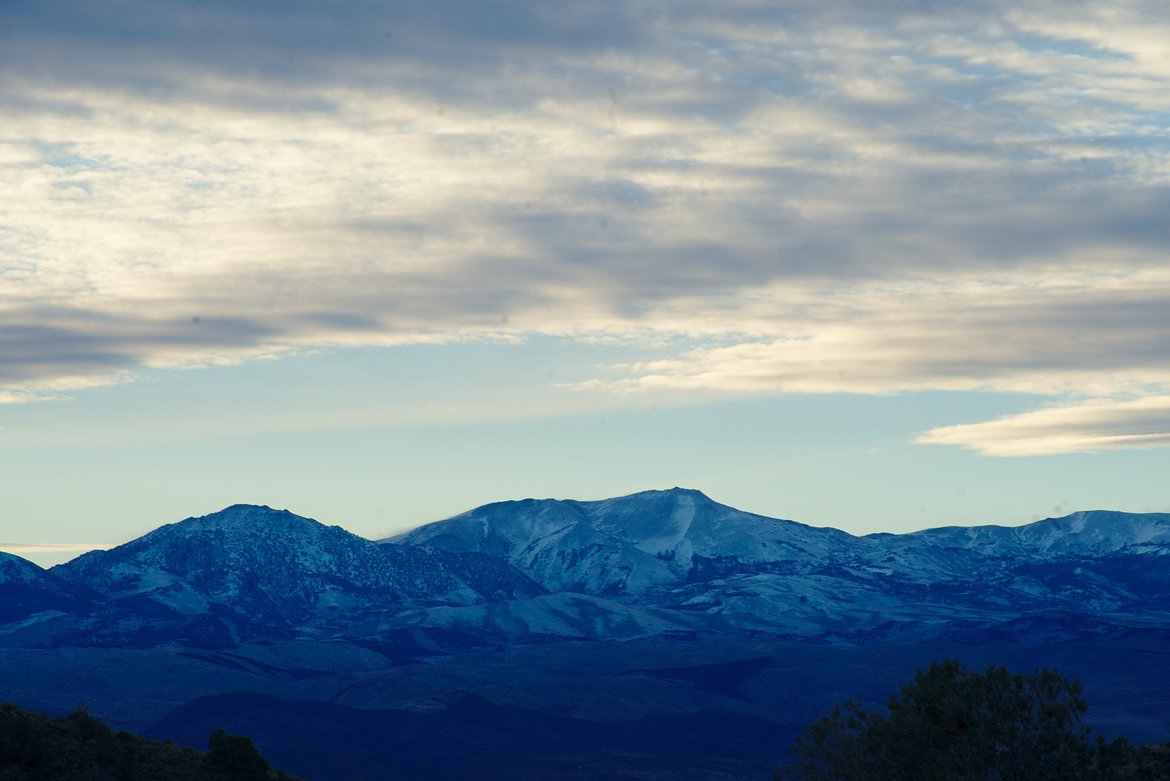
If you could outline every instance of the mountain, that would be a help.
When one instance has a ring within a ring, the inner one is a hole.
[[[0,552],[0,624],[15,622],[49,611],[66,613],[84,609],[92,596],[85,588],[76,586],[24,559],[11,554]]]
[[[1059,518],[1052,518],[1017,527],[987,526],[965,527],[941,527],[905,535],[907,539],[922,540],[941,547],[977,549],[984,555],[1011,555],[1030,554],[1088,556],[1152,553],[1159,556],[1170,553],[1170,514],[1153,513],[1135,514],[1110,511],[1086,511]]]
[[[598,501],[528,500],[491,504],[379,543],[286,511],[245,504],[167,525],[115,549],[90,553],[46,571],[15,557],[0,558],[0,644],[34,646],[96,645],[149,647],[172,642],[227,645],[263,638],[363,638],[401,659],[502,645],[760,633],[825,643],[866,644],[937,637],[1061,636],[1107,632],[1117,627],[1162,626],[1166,621],[1165,584],[1170,582],[1170,515],[1085,512],[1017,527],[943,527],[910,534],[860,536],[736,510],[694,490],[675,488]]]
[[[433,605],[470,605],[490,600],[533,597],[544,590],[503,562],[475,554],[462,555],[411,548],[381,546],[333,526],[269,507],[236,505],[213,514],[166,525],[127,544],[105,551],[93,551],[50,571],[66,582],[94,590],[104,599],[104,605],[73,631],[90,632],[103,642],[128,642],[133,638],[153,644],[173,635],[175,639],[228,643],[255,636],[305,636],[376,632],[380,623],[405,610]]]
[[[772,569],[804,570],[809,563],[843,554],[852,538],[844,532],[750,514],[715,502],[699,491],[676,488],[665,491],[648,491],[609,500],[590,502],[533,499],[487,505],[450,519],[427,525],[384,542],[459,552],[474,551],[503,558],[551,591],[568,590],[600,595],[634,597],[656,588],[675,586],[719,572],[722,562],[733,561],[738,569],[755,565],[776,565]]]
[[[560,592],[521,600],[509,600],[466,606],[433,607],[399,617],[394,623],[399,627],[424,632],[434,640],[446,635],[446,649],[501,646],[575,640],[618,641],[657,636],[688,636],[700,628],[687,614],[628,605],[611,600],[574,592]],[[451,646],[453,632],[462,636],[460,641]]]
[[[491,504],[382,542],[387,544],[457,552],[477,552],[503,559],[552,592],[574,592],[658,610],[657,617],[701,631],[764,631],[786,636],[822,637],[828,642],[868,642],[940,632],[945,625],[991,626],[1037,612],[1068,611],[1079,614],[1108,614],[1120,621],[1165,621],[1164,584],[1170,581],[1170,515],[1085,512],[1017,527],[940,528],[906,535],[880,534],[856,537],[840,531],[747,513],[718,503],[698,491],[676,488],[593,502],[529,500]]]

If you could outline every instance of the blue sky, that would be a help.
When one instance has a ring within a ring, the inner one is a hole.
[[[4,548],[46,562],[239,501],[282,507],[378,537],[495,500],[530,496],[592,499],[682,484],[747,510],[865,533],[956,523],[1019,523],[1085,508],[1170,512],[1165,482],[1170,433],[1170,144],[1170,15],[1156,2],[789,3],[265,2],[9,2],[0,6],[0,535]]]

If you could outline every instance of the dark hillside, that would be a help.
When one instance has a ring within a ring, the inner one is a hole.
[[[116,732],[103,722],[80,709],[66,716],[55,718],[8,704],[0,704],[0,780],[7,781],[222,781],[294,781],[294,777],[272,769],[247,738],[231,736],[218,729],[211,737],[209,752],[205,753],[172,744],[150,741],[122,731]]]

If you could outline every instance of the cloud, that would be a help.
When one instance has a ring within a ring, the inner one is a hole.
[[[1090,401],[1071,405],[1051,407],[980,423],[938,427],[919,435],[915,441],[922,444],[956,445],[991,456],[1032,456],[1149,448],[1170,445],[1170,395],[1127,401]]]
[[[947,388],[1040,392],[1059,397],[1160,392],[1168,383],[1170,286],[1162,273],[1170,240],[1170,148],[1165,135],[1164,99],[1170,64],[1158,52],[1167,32],[1153,3],[966,4],[962,10],[854,3],[601,3],[551,12],[541,3],[331,4],[327,7],[164,2],[10,4],[0,36],[0,212],[0,402],[55,397],[71,389],[131,379],[140,367],[241,361],[326,345],[397,344],[546,334],[637,343],[682,334],[692,350],[622,368],[612,387],[871,393]]]
[[[1120,275],[1064,268],[1060,277],[1036,269],[995,278],[951,276],[942,281],[922,280],[877,286],[831,287],[818,292],[766,287],[700,317],[689,314],[687,301],[656,311],[649,319],[660,318],[663,327],[717,328],[733,319],[743,332],[729,344],[693,349],[682,356],[624,366],[625,377],[615,381],[615,387],[641,391],[661,387],[808,393],[887,393],[934,389],[1060,394],[1089,392],[1117,393],[1170,384],[1170,308],[1170,274],[1156,268]]]
[[[105,550],[114,546],[107,544],[81,543],[22,543],[0,542],[0,551],[23,557],[33,554],[66,554],[75,553],[79,554],[93,550]]]

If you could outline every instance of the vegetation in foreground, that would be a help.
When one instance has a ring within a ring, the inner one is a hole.
[[[209,738],[209,749],[206,753],[168,743],[150,741],[110,727],[81,708],[64,717],[55,718],[8,704],[0,704],[0,781],[295,781],[295,777],[272,768],[247,737],[233,736],[217,729]]]
[[[956,659],[936,662],[889,698],[885,712],[866,709],[856,698],[846,701],[806,729],[794,746],[795,759],[775,771],[775,781],[1038,781],[1048,779],[1071,781],[1163,781],[1170,779],[1170,743],[1158,746],[1135,746],[1122,739],[1106,741],[1082,723],[1087,707],[1080,684],[1045,668],[1029,674],[1012,674],[1002,667],[991,667],[981,674],[964,669]]]

